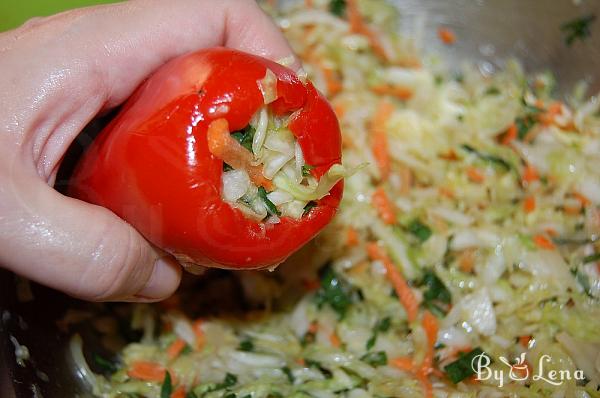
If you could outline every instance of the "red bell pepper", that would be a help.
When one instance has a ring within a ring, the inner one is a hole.
[[[106,207],[131,224],[151,242],[176,256],[180,261],[225,268],[248,269],[272,266],[280,263],[316,235],[333,217],[341,200],[343,181],[339,182],[301,218],[282,217],[277,225],[251,219],[221,199],[221,176],[223,172],[223,161],[210,153],[207,141],[207,130],[212,121],[225,118],[231,131],[240,130],[249,124],[250,119],[265,103],[259,83],[269,69],[276,75],[277,99],[268,106],[275,115],[294,114],[288,126],[300,144],[306,163],[314,167],[310,173],[318,179],[333,165],[341,162],[341,137],[338,122],[330,106],[310,82],[304,83],[289,69],[263,58],[224,48],[216,48],[191,53],[172,60],[160,68],[140,86],[113,121],[103,130],[84,155],[77,167],[71,181],[71,193],[77,198]]]

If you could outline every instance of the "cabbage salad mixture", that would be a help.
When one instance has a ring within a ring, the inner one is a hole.
[[[339,117],[344,137],[344,163],[349,169],[368,163],[346,180],[345,195],[336,221],[315,242],[274,272],[236,273],[246,313],[200,316],[190,311],[195,303],[180,292],[165,304],[135,306],[131,326],[142,330],[142,338],[125,346],[114,363],[99,355],[87,361],[96,373],[82,360],[80,340],[73,340],[73,352],[98,397],[296,398],[439,397],[599,397],[600,370],[600,103],[595,96],[588,101],[578,89],[564,102],[552,97],[555,81],[549,72],[527,77],[517,62],[508,62],[501,72],[483,75],[475,65],[463,67],[460,73],[449,72],[437,55],[423,55],[413,39],[399,35],[397,9],[379,0],[313,0],[273,14],[303,61],[309,78],[327,95]],[[471,364],[489,357],[488,371],[486,380],[478,380]],[[441,28],[439,38],[449,46],[456,40],[452,31]],[[209,294],[200,288],[196,295]]]

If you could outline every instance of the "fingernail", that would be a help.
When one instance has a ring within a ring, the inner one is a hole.
[[[181,267],[173,260],[169,258],[163,257],[156,260],[155,262],[153,271],[145,287],[135,295],[135,297],[144,300],[158,300],[163,299],[171,295],[176,289],[179,284],[181,277]]]

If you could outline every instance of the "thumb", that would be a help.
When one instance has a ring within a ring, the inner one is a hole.
[[[5,200],[0,207],[7,206],[1,211],[0,228],[8,234],[0,242],[0,262],[14,272],[82,299],[97,301],[121,300],[128,301],[155,301],[168,297],[178,286],[181,276],[181,268],[171,257],[151,246],[135,229],[106,209],[61,195],[45,184],[35,174],[27,178],[20,173],[18,183],[5,186]]]

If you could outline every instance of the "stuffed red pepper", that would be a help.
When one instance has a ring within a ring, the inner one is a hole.
[[[230,49],[216,48],[184,55],[165,64],[140,86],[113,121],[103,130],[84,155],[73,175],[71,189],[73,196],[110,209],[131,224],[151,242],[171,253],[181,262],[238,269],[267,267],[278,264],[316,235],[334,216],[342,195],[341,137],[338,122],[332,109],[311,83],[301,81],[294,72],[275,62]]]

